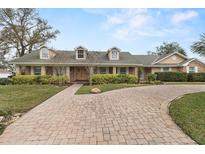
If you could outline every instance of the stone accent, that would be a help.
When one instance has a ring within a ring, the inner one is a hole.
[[[70,82],[70,67],[68,65],[66,68],[66,75],[68,78]]]
[[[116,74],[116,68],[117,67],[113,66],[113,74]]]
[[[21,67],[17,65],[15,66],[16,68],[16,75],[21,75],[20,68]]]
[[[101,90],[98,88],[93,88],[92,90],[91,88],[91,93],[95,94],[100,93],[101,93]]]
[[[135,67],[135,76],[138,77],[138,67]]]
[[[34,66],[31,66],[30,69],[30,74],[33,75],[34,75]]]
[[[41,66],[41,75],[46,75],[46,67],[45,66]]]

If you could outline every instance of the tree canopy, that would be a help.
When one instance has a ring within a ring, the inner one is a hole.
[[[204,33],[200,35],[200,39],[198,41],[194,42],[192,46],[191,47],[192,52],[195,53],[199,54],[201,56],[205,56],[205,33]]]
[[[156,51],[154,52],[149,51],[148,54],[155,55],[162,55],[172,53],[174,52],[178,52],[186,56],[187,55],[184,49],[181,47],[180,46],[177,42],[170,42],[172,43],[163,42],[163,44],[159,46],[156,47]]]
[[[41,47],[45,45],[51,40],[56,38],[56,35],[60,32],[57,30],[53,30],[53,29],[49,24],[48,26],[48,22],[40,17],[36,9],[24,8],[14,9],[9,8],[5,9],[0,9],[0,51],[4,53],[5,54],[11,51],[15,51],[19,57],[23,56],[23,55]]]

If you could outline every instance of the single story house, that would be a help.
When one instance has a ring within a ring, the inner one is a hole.
[[[162,72],[188,72],[186,73],[195,72],[205,72],[205,64],[202,62],[194,58],[189,58],[177,52],[160,56],[154,55],[134,55],[128,52],[121,51],[119,48],[115,47],[111,48],[106,51],[91,51],[81,46],[80,46],[71,51],[58,50],[48,49],[47,47],[43,47],[40,49],[32,52],[19,58],[12,60],[11,63],[15,64],[16,70],[16,75],[64,75],[68,76],[71,82],[84,81],[88,81],[91,74],[132,74],[138,76],[139,68],[141,70],[139,75],[141,80],[145,80],[149,73]]]

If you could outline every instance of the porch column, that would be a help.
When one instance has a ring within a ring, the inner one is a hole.
[[[135,67],[135,71],[134,74],[137,78],[138,76],[138,67]]]
[[[113,70],[113,74],[116,74],[116,67],[114,65]]]
[[[34,75],[34,66],[30,66],[30,74],[33,75]]]
[[[16,75],[21,75],[20,68],[21,67],[17,65],[15,66],[16,70]]]
[[[66,69],[66,77],[67,75],[69,82],[70,80],[70,66],[67,66]]]
[[[89,71],[90,70],[89,74],[90,72],[90,75],[93,75],[94,70],[93,67],[90,67]]]
[[[41,75],[46,75],[46,67],[45,66],[41,66]]]
[[[91,86],[92,84],[92,77],[94,70],[92,66],[89,68],[89,82]]]
[[[56,70],[54,65],[52,68],[53,71],[53,75],[56,76],[57,75]]]

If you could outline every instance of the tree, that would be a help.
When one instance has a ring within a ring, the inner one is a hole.
[[[169,43],[163,42],[163,44],[159,46],[156,47],[156,52],[152,52],[152,54],[156,53],[156,55],[162,55],[171,53],[175,52],[178,52],[186,56],[187,55],[184,49],[181,47],[180,46],[177,42],[173,42]]]
[[[56,35],[60,32],[57,30],[52,31],[52,27],[48,25],[47,21],[41,18],[38,13],[36,9],[24,8],[20,8],[18,9],[0,9],[0,51],[3,51],[4,53],[5,54],[11,51],[15,51],[16,52],[18,57],[20,57],[27,53],[31,53],[30,52],[43,46],[51,40],[56,38]]]
[[[191,47],[192,52],[195,53],[199,54],[201,56],[205,56],[205,33],[204,33],[200,35],[200,37],[199,41],[194,42],[192,46]]]
[[[156,52],[148,51],[147,50],[147,54],[150,55],[157,55],[157,53]]]

